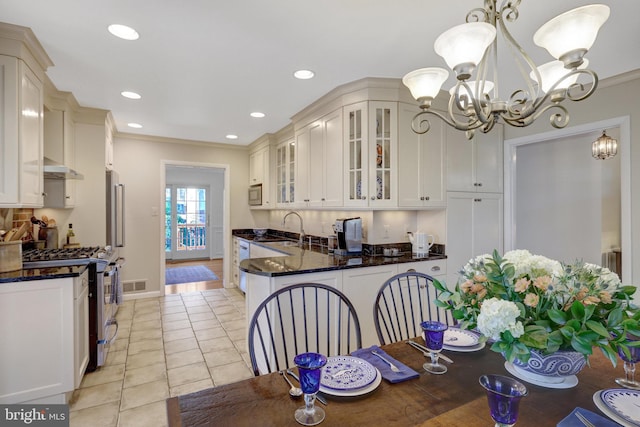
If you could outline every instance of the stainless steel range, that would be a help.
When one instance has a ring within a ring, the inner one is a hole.
[[[23,269],[62,267],[80,265],[87,265],[89,272],[89,347],[90,359],[87,368],[88,372],[94,371],[97,367],[104,365],[110,345],[115,339],[117,335],[118,327],[116,316],[118,306],[122,301],[122,284],[120,278],[120,269],[126,262],[108,247],[103,248],[97,247],[87,247],[56,249],[32,249],[23,251]]]

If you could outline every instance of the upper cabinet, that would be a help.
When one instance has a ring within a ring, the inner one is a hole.
[[[430,120],[431,128],[427,133],[421,134],[414,133],[411,128],[411,122],[415,114],[419,112],[419,108],[414,105],[399,103],[399,128],[398,169],[398,206],[412,208],[441,208],[446,206],[445,167],[445,158],[447,141],[444,121],[435,118]]]
[[[2,72],[1,91],[3,97],[0,109],[0,130],[2,137],[0,141],[2,172],[0,176],[0,206],[42,207],[43,203],[43,83],[24,61],[11,56],[0,55],[0,68]]]
[[[447,127],[447,191],[454,191],[503,193],[503,125],[498,124],[487,134],[477,131],[473,139],[467,140],[464,132]]]
[[[71,116],[71,112],[67,109],[47,108],[45,105],[44,114],[44,156],[47,160],[59,165],[63,165],[74,170],[76,164],[75,157],[75,125]],[[70,208],[75,206],[76,182],[72,179],[48,179],[45,174],[44,187],[44,207],[57,208]]]
[[[43,203],[43,101],[44,95],[43,84],[46,69],[53,64],[33,33],[29,28],[0,22],[0,207],[42,207]]]
[[[276,172],[276,206],[280,208],[285,208],[290,207],[292,202],[294,201],[296,184],[295,179],[296,153],[296,144],[294,139],[290,139],[279,143],[276,147],[275,172]]]
[[[340,108],[297,130],[295,136],[297,154],[296,165],[296,184],[295,207],[310,207],[317,208],[342,206],[342,108]]]
[[[397,138],[398,102],[366,101],[344,107],[344,135],[343,139],[345,179],[344,205],[350,207],[393,207],[397,205]]]
[[[249,185],[263,184],[268,179],[269,163],[269,147],[264,147],[250,153],[249,160]]]

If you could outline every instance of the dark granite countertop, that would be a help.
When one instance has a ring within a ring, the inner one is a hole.
[[[288,256],[259,258],[255,258],[244,260],[239,265],[240,270],[253,274],[265,276],[281,276],[325,271],[367,267],[421,261],[425,261],[446,259],[446,255],[438,254],[431,254],[427,257],[415,257],[409,252],[402,253],[396,257],[386,257],[378,255],[371,256],[367,255],[341,256],[327,254],[326,247],[318,245],[311,245],[311,250],[307,244],[303,249],[288,241],[272,242],[249,239],[242,237],[267,248],[288,254]]]
[[[76,277],[83,273],[88,266],[86,265],[81,265],[77,266],[71,266],[61,267],[45,268],[23,269],[10,272],[0,273],[0,283],[8,283],[25,281],[44,280],[61,278]]]

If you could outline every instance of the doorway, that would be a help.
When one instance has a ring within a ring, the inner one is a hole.
[[[580,259],[602,265],[602,255],[613,242],[621,248],[621,278],[623,282],[631,280],[630,160],[630,117],[621,117],[564,129],[505,141],[505,205],[505,250],[518,249],[528,249],[566,262],[570,262]],[[619,165],[616,184],[606,177],[611,165],[602,163],[609,161],[591,159],[591,143],[605,130],[618,136],[619,147],[616,161]],[[617,191],[619,195],[613,208],[607,197]],[[563,154],[560,144],[572,144]],[[614,227],[606,217],[615,216]],[[583,157],[585,163],[578,168],[579,157]],[[546,169],[546,174],[540,176],[540,169]],[[536,164],[534,156],[540,157]]]
[[[224,287],[229,254],[224,242],[226,234],[229,233],[228,166],[162,161],[163,203],[165,207],[165,214],[161,232],[161,276],[164,280],[164,294],[199,291]],[[182,277],[176,269],[185,270],[185,282],[181,282]],[[211,271],[202,273],[204,269]]]

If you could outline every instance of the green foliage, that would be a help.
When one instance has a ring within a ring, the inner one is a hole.
[[[484,302],[490,299],[508,301],[520,313],[516,320],[522,327],[501,330],[497,336],[486,337],[494,340],[490,349],[502,353],[509,362],[515,359],[525,362],[529,359],[531,349],[537,349],[547,354],[560,350],[575,350],[588,357],[596,347],[616,366],[619,351],[628,352],[628,347],[640,347],[640,340],[627,338],[629,335],[640,336],[640,310],[632,304],[631,298],[636,291],[636,286],[623,286],[616,275],[607,269],[596,265],[579,262],[565,264],[523,251],[511,251],[502,256],[495,250],[491,255],[485,254],[470,260],[461,271],[461,279],[452,291],[438,281],[433,283],[440,292],[437,306],[450,310],[462,328],[477,329],[482,333],[492,332],[483,329],[482,308]]]

